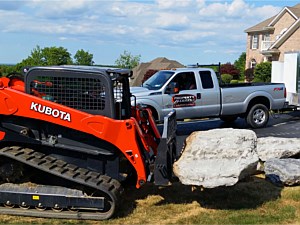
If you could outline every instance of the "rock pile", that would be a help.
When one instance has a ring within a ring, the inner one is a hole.
[[[251,130],[226,128],[227,129],[217,129],[206,131],[200,131],[192,133],[186,140],[184,150],[178,161],[174,163],[173,172],[183,184],[202,186],[208,188],[212,188],[220,186],[231,186],[235,184],[240,180],[248,176],[259,173],[258,164],[264,162],[264,171],[267,177],[287,185],[291,185],[300,184],[300,159],[297,159],[300,153],[300,139],[280,138],[269,137],[265,138],[257,138],[256,134]],[[296,158],[287,160],[288,157],[294,157]]]

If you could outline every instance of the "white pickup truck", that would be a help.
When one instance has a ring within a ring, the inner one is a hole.
[[[141,87],[131,87],[132,99],[132,104],[137,104],[144,105],[150,108],[154,117],[158,121],[163,121],[164,116],[168,114],[172,109],[176,109],[177,119],[220,117],[223,121],[231,122],[240,117],[245,118],[247,123],[253,128],[259,128],[267,125],[269,118],[269,110],[274,110],[283,109],[285,102],[285,86],[281,83],[249,83],[220,86],[216,73],[211,68],[181,68],[173,70],[163,70],[159,71],[143,83]]]

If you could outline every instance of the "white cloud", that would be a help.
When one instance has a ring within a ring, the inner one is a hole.
[[[248,8],[248,5],[242,0],[235,0],[231,3],[233,4],[228,5],[228,14],[231,15],[235,15],[233,16],[237,15],[237,16],[241,14],[244,10]]]
[[[280,9],[279,7],[275,7],[273,6],[267,5],[260,7],[256,7],[252,5],[248,4],[243,0],[234,0],[229,3],[227,1],[223,3],[222,1],[220,2],[208,4],[201,8],[200,7],[199,14],[200,16],[208,18],[209,17],[220,17],[235,18],[244,19],[251,18],[255,18],[259,20],[262,17],[266,18],[275,15]]]
[[[205,6],[205,0],[196,0],[197,6],[198,7],[200,8]]]
[[[22,38],[21,34],[30,34],[38,44],[46,35],[50,45],[56,41],[62,41],[66,44],[77,41],[78,46],[83,42],[88,43],[92,46],[99,43],[108,45],[112,44],[115,49],[117,45],[130,46],[138,52],[137,46],[141,46],[141,53],[148,46],[157,47],[164,46],[164,48],[177,46],[183,50],[197,48],[198,52],[207,50],[211,46],[211,52],[222,49],[225,53],[224,45],[236,52],[245,50],[246,36],[244,30],[279,12],[282,8],[267,4],[260,6],[255,6],[253,2],[242,0],[225,1],[217,0],[163,0],[143,1],[121,0],[114,1],[104,0],[67,0],[63,1],[53,0],[38,0],[18,1],[19,5],[15,4],[5,4],[0,0],[0,35],[4,33],[17,34]],[[7,3],[11,1],[3,1]]]
[[[217,53],[217,51],[215,50],[208,49],[203,51],[205,53],[209,53],[207,54],[212,53]]]
[[[171,37],[174,41],[183,43],[187,44],[196,43],[198,44],[202,42],[203,38],[207,38],[205,39],[205,43],[208,40],[213,38],[218,33],[211,31],[207,32],[195,31],[188,31],[181,34],[175,34]]]
[[[32,0],[30,1],[26,1],[27,3],[27,7],[31,8],[30,12],[33,16],[37,16],[41,18],[57,19],[64,18],[71,18],[69,17],[75,18],[80,16],[85,13],[92,7],[95,2],[91,1],[83,0],[63,0],[65,1],[52,0],[48,1],[44,0]]]
[[[163,9],[168,9],[172,8],[173,9],[179,7],[187,7],[193,3],[193,0],[156,0],[156,2],[158,6],[158,8]]]
[[[156,20],[156,25],[159,27],[172,29],[176,29],[175,30],[180,28],[187,27],[188,26],[190,22],[187,16],[186,15],[170,13],[160,13],[162,14],[158,14]]]
[[[252,16],[260,19],[266,19],[271,17],[277,14],[282,8],[280,7],[275,7],[271,5],[267,5],[260,7],[254,9],[256,10],[253,10],[253,12]]]
[[[129,2],[115,1],[117,2],[112,2],[112,4],[109,4],[103,9],[103,7],[98,7],[98,13],[103,14],[103,10],[107,11],[106,12],[106,16],[110,14],[114,16],[118,16],[135,17],[137,18],[142,17],[146,15],[149,15],[149,13],[152,13],[153,8],[153,4],[152,6],[148,4],[141,3],[137,3],[133,2],[134,3]]]

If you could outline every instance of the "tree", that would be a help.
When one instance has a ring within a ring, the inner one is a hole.
[[[2,76],[6,76],[6,75],[15,71],[15,66],[11,65],[0,65],[0,77]]]
[[[43,58],[44,60],[46,65],[61,65],[72,64],[71,54],[65,48],[61,47],[46,47],[42,50]]]
[[[135,56],[131,55],[131,53],[125,50],[119,57],[115,62],[116,65],[121,68],[126,68],[131,69],[135,67],[139,64],[141,55],[137,55]]]
[[[257,64],[254,70],[254,82],[270,82],[271,80],[271,74],[272,66],[271,62],[263,62],[258,64]]]
[[[232,75],[233,79],[239,80],[237,79],[239,79],[240,71],[236,68],[235,67],[235,66],[228,62],[229,63],[223,64],[222,63],[220,70],[221,74],[228,74]]]
[[[37,44],[36,48],[35,48],[31,51],[31,55],[29,56],[25,59],[23,59],[20,63],[16,64],[15,69],[17,71],[21,71],[22,68],[30,66],[40,66],[47,65],[44,63],[46,63],[44,59],[42,49]]]
[[[237,68],[240,72],[240,79],[244,80],[245,78],[245,73],[246,57],[246,52],[243,52],[239,57],[234,63],[235,68]]]
[[[32,50],[30,55],[25,59],[24,59],[19,63],[15,66],[15,71],[21,71],[22,68],[30,66],[44,66],[57,65],[72,64],[71,54],[65,48],[61,47],[47,47],[43,48],[43,49],[38,46]]]
[[[40,47],[40,46],[36,45],[38,46],[31,51],[31,55],[28,58],[29,63],[30,61],[30,65],[34,66],[37,65],[44,65],[45,63],[45,61],[43,55],[43,51]]]
[[[78,50],[74,56],[74,61],[75,59],[74,63],[78,65],[88,65],[90,66],[94,64],[93,58],[93,54],[89,54],[91,53],[85,51],[82,49],[80,50]]]

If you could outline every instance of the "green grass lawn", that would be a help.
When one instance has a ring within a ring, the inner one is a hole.
[[[138,190],[131,188],[126,190],[123,196],[122,204],[116,216],[112,219],[105,221],[60,220],[0,215],[0,223],[13,224],[300,224],[300,186],[288,187],[277,187],[270,183],[259,177],[254,177],[231,187],[222,187],[211,189],[205,189],[195,188],[177,183],[172,186],[163,188],[148,184]]]

